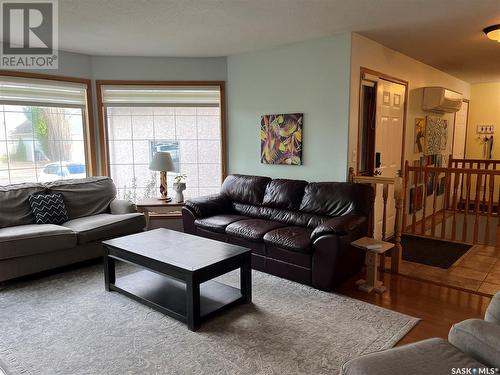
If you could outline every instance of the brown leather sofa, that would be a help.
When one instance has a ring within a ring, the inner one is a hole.
[[[252,248],[252,268],[325,290],[330,290],[339,282],[359,271],[363,265],[364,255],[362,251],[350,246],[350,242],[368,234],[368,219],[371,213],[374,197],[373,190],[369,185],[334,182],[310,183],[300,180],[272,179],[267,177],[240,175],[230,175],[225,179],[220,194],[188,200],[182,210],[184,232]]]

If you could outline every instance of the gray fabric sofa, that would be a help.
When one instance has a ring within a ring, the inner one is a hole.
[[[139,232],[145,228],[145,220],[143,214],[137,213],[135,205],[130,202],[116,199],[116,187],[109,177],[91,177],[84,179],[57,181],[44,184],[31,183],[0,186],[0,282],[30,274],[102,256],[101,240]],[[31,194],[48,193],[62,193],[70,220],[61,225],[45,224],[35,224],[28,199]]]
[[[431,374],[435,375],[466,374],[497,374],[500,367],[500,291],[492,299],[486,312],[484,320],[476,319],[469,319],[454,325],[449,332],[448,341],[440,338],[434,338],[379,352],[366,355],[349,361],[342,366],[341,375],[425,375]]]

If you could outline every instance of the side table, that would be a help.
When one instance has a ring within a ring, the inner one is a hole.
[[[147,198],[140,201],[136,204],[138,212],[142,212],[145,216],[146,224],[146,229],[150,229],[150,214],[170,214],[174,215],[176,214],[181,215],[181,210],[184,204],[184,202],[179,203],[169,202],[156,198]]]
[[[383,254],[395,246],[393,243],[378,240],[368,237],[363,237],[351,243],[352,246],[365,250],[366,254],[365,262],[366,266],[366,279],[361,279],[356,282],[359,290],[369,293],[373,290],[378,293],[383,293],[387,290],[383,285],[382,281],[378,280],[378,273],[379,255]]]

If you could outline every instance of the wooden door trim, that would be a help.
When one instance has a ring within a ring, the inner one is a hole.
[[[89,176],[93,176],[97,175],[97,159],[95,134],[96,134],[93,109],[92,90],[92,82],[90,79],[68,76],[26,72],[5,70],[0,70],[0,76],[7,76],[23,78],[40,79],[54,81],[74,83],[82,84],[86,86],[86,108],[85,112],[87,120],[84,124],[84,131],[86,138],[86,143],[85,147],[86,153],[86,160]]]
[[[404,102],[403,123],[402,141],[401,158],[400,170],[402,170],[404,165],[405,157],[406,129],[407,122],[408,104],[408,99],[409,95],[408,91],[409,82],[405,80],[388,75],[384,73],[380,72],[364,67],[360,67],[360,72],[359,92],[358,94],[360,100],[361,96],[362,84],[364,78],[363,77],[365,73],[373,75],[390,82],[402,85],[405,87],[405,98]],[[361,115],[361,102],[362,101],[358,100],[358,128],[357,151],[356,170],[357,174],[359,173],[360,137],[360,131],[361,123],[360,119]]]
[[[105,109],[102,98],[102,86],[106,85],[147,86],[218,86],[220,94],[220,120],[221,142],[221,177],[223,182],[227,174],[227,162],[226,133],[225,135],[226,121],[225,90],[225,81],[162,81],[140,80],[96,80],[96,90],[97,106],[99,122],[99,132],[101,156],[101,171],[103,175],[109,175],[109,163],[108,140],[106,121],[105,114]]]

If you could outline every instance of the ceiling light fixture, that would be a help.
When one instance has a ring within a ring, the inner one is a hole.
[[[500,24],[496,24],[498,25],[493,25],[485,28],[483,31],[487,36],[489,39],[494,40],[498,42],[500,42]]]

